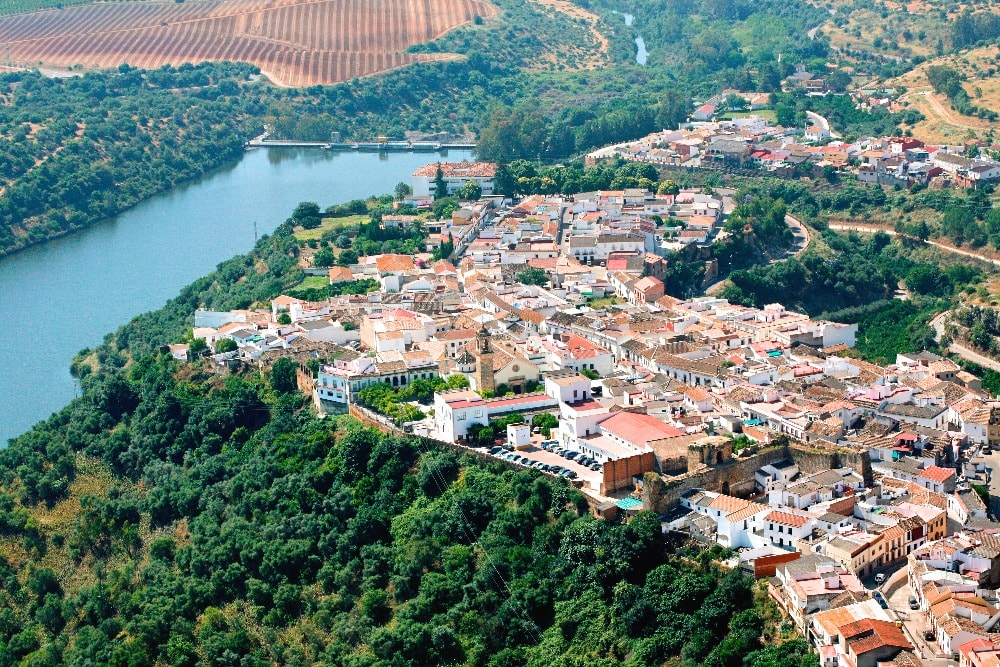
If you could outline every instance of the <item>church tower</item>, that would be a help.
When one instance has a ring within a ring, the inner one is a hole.
[[[477,358],[476,370],[474,378],[475,382],[475,389],[480,392],[487,391],[493,391],[495,388],[495,382],[493,364],[493,354],[490,334],[483,326],[475,338],[476,360]]]

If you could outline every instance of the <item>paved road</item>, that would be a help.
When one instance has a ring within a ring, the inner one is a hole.
[[[948,351],[957,355],[968,361],[993,370],[1000,372],[1000,362],[986,357],[963,345],[953,342],[949,347]],[[946,311],[936,316],[929,323],[935,332],[935,340],[939,341],[944,332],[944,322],[950,311]]]
[[[903,624],[904,633],[915,648],[925,667],[946,667],[955,663],[949,658],[938,654],[940,647],[936,642],[929,642],[924,639],[923,633],[930,627],[926,612],[909,610],[909,597],[913,594],[906,578],[906,570],[905,565],[891,576],[882,588],[891,609]]]
[[[806,114],[809,119],[814,125],[818,125],[824,129],[831,138],[839,138],[840,136],[832,131],[829,121],[824,117],[817,113],[810,111],[806,111]]]
[[[996,470],[1000,470],[1000,451],[994,450],[991,454],[983,455],[987,469],[987,477],[989,481],[990,505],[991,514],[995,517],[1000,513],[1000,475],[995,475],[991,473]]]

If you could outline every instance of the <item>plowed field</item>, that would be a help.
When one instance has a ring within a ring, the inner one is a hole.
[[[497,13],[494,6],[483,0],[206,0],[195,2],[128,2],[100,3],[0,17],[0,44],[6,49],[2,55],[16,64],[62,67],[109,68],[125,63],[143,68],[221,60],[250,62],[260,67],[277,84],[295,86],[333,83],[392,69],[415,62],[448,56],[404,53],[406,47],[428,41],[478,16],[488,17]]]

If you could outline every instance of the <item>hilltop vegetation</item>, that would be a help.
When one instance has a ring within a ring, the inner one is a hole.
[[[117,213],[147,197],[236,159],[242,152],[244,138],[253,133],[241,87],[253,70],[243,64],[162,69],[146,74],[126,67],[115,73],[89,74],[81,78],[47,79],[36,73],[14,72],[0,75],[0,255],[91,224]]]
[[[348,418],[317,421],[283,371],[219,376],[207,366],[181,364],[157,349],[184,334],[194,305],[224,308],[272,297],[301,274],[294,266],[293,221],[259,242],[256,252],[224,263],[161,310],[138,318],[77,366],[83,377],[83,396],[0,452],[0,580],[0,665],[154,665],[237,664],[567,666],[660,665],[666,660],[730,667],[816,664],[803,640],[785,641],[778,612],[740,571],[726,572],[711,564],[711,554],[672,554],[655,515],[642,514],[626,525],[590,518],[583,497],[565,481],[371,430]]]

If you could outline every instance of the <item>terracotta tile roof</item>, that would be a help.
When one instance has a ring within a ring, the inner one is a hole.
[[[375,258],[376,267],[380,273],[399,271],[413,271],[415,267],[412,257],[408,255],[394,254],[384,254]]]
[[[772,522],[795,527],[800,528],[808,522],[808,517],[802,516],[795,514],[774,510],[765,517],[765,520]]]
[[[839,629],[854,622],[858,619],[854,614],[854,610],[840,607],[835,607],[826,611],[822,611],[818,613],[813,617],[828,635],[835,636],[841,633]],[[847,591],[830,601],[831,605],[837,599],[851,592]],[[859,602],[861,600],[853,600],[852,603]]]
[[[571,355],[576,359],[592,358],[600,355],[606,353],[606,350],[586,339],[576,334],[570,334],[562,339]]]
[[[518,313],[518,315],[522,320],[536,325],[540,324],[546,320],[545,316],[535,311],[527,309],[521,309]]]
[[[748,505],[749,501],[724,494],[720,494],[719,496],[715,497],[708,506],[714,509],[718,509],[726,513],[731,513],[742,509]]]
[[[956,475],[954,469],[943,468],[938,466],[930,466],[918,472],[918,476],[942,483]]]
[[[858,655],[886,646],[898,647],[904,649],[912,649],[912,646],[903,633],[895,624],[879,620],[866,619],[846,625],[840,628],[841,634],[849,643],[852,651]],[[852,642],[852,637],[860,637]]]
[[[353,275],[349,268],[337,266],[339,267],[331,267],[328,274],[329,278],[332,282],[347,281],[353,280]]]
[[[599,423],[601,429],[619,437],[625,441],[639,445],[646,445],[651,441],[682,436],[683,432],[649,415],[627,412],[620,412]]]
[[[768,510],[769,506],[757,503],[750,502],[743,508],[735,511],[728,514],[726,517],[729,521],[734,522],[742,521],[750,517]]]
[[[441,163],[432,163],[422,166],[413,172],[413,176],[428,177],[434,178],[436,175],[439,164],[444,177],[462,178],[463,177],[470,178],[474,177],[491,178],[495,176],[496,164],[491,162],[443,162]]]
[[[434,338],[440,341],[459,340],[472,340],[476,335],[477,331],[470,328],[463,328],[461,329],[455,329],[439,332],[434,335]]]

